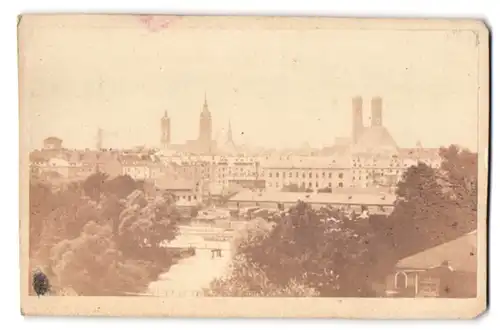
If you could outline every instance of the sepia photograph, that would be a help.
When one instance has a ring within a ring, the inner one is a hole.
[[[489,132],[489,33],[483,22],[471,20],[349,19],[302,17],[220,17],[151,15],[30,15],[18,17],[18,42],[20,113],[20,214],[22,314],[29,315],[85,315],[231,317],[454,318],[474,318],[486,309],[486,260]]]

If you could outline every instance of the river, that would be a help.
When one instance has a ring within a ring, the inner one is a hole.
[[[196,255],[181,260],[170,268],[169,271],[160,275],[157,281],[151,282],[148,288],[147,294],[157,296],[172,296],[181,297],[198,296],[202,295],[203,289],[208,288],[212,281],[227,274],[231,259],[230,252],[230,242],[217,242],[217,247],[222,249],[222,257],[212,257],[212,253],[210,249],[196,249]],[[189,235],[191,241],[193,236]],[[204,240],[200,235],[199,239]]]

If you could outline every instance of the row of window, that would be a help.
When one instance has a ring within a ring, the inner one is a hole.
[[[237,173],[230,175],[232,174],[224,175],[226,174],[218,175],[217,178],[224,178],[228,177],[229,178],[233,177],[244,178],[254,178],[255,180],[256,174],[254,173],[250,173],[244,174],[246,173],[236,174]]]
[[[187,201],[197,200],[197,196],[195,195],[193,196],[190,195],[186,196],[175,196],[175,199],[178,200],[189,200]]]
[[[333,175],[332,174],[331,172],[327,173],[326,172],[322,172],[321,176],[322,178],[326,178],[327,177],[331,179]],[[341,179],[344,177],[344,173],[339,173],[337,178]],[[276,172],[274,177],[279,178],[280,176],[280,172]],[[288,177],[291,178],[293,177],[293,172],[288,172]],[[313,178],[313,173],[309,171],[308,176],[309,178]],[[282,172],[282,177],[285,178],[287,177],[286,172]],[[269,178],[273,178],[273,173],[269,171]],[[295,172],[295,177],[299,179],[299,172]],[[319,173],[316,173],[314,177],[319,178],[320,177]],[[306,178],[306,173],[302,173],[302,178]]]
[[[223,166],[216,168],[219,170],[223,170],[235,168],[236,169],[254,169],[257,167],[255,166],[243,166],[239,165],[241,166]]]
[[[256,176],[257,174],[257,172],[253,171],[243,171],[239,172],[235,171],[234,172],[228,171],[230,172],[215,173],[215,175],[251,175]]]
[[[326,188],[324,187],[320,187],[319,183],[317,182],[315,182],[314,187],[312,182],[308,182],[308,184],[307,184],[303,182],[299,186],[303,188]],[[275,187],[277,188],[281,188],[286,186],[286,184],[280,184],[279,182],[275,182]],[[337,185],[338,188],[342,188],[344,187],[344,183],[342,182],[338,182]],[[273,182],[268,182],[268,187],[273,187]],[[328,183],[328,188],[332,188],[333,186],[331,182]]]
[[[383,173],[393,173],[393,172],[397,174],[401,171],[397,169],[359,169],[357,170],[353,170],[353,172],[354,174],[364,172],[366,173],[367,172],[375,174],[376,173],[382,174]]]

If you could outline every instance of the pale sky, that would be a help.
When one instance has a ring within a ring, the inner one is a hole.
[[[168,29],[152,32],[136,21],[106,28],[91,27],[90,23],[40,26],[25,29],[21,39],[22,105],[29,113],[28,122],[32,147],[40,148],[46,136],[59,136],[68,148],[95,147],[98,126],[104,129],[104,147],[128,147],[137,145],[160,146],[160,119],[166,109],[171,117],[172,143],[180,143],[198,136],[199,118],[205,91],[213,120],[214,135],[231,120],[235,142],[267,147],[294,147],[307,142],[312,146],[332,145],[336,136],[349,136],[351,132],[351,97],[363,95],[365,123],[369,123],[371,96],[383,97],[383,122],[401,147],[412,147],[419,139],[425,148],[457,143],[475,150],[477,142],[477,105],[478,55],[473,32],[425,31],[286,29],[277,30],[253,28],[243,29],[188,28],[184,18],[172,23]]]

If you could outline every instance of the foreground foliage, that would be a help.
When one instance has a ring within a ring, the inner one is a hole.
[[[162,241],[174,239],[177,234],[177,224],[179,217],[171,195],[146,196],[127,175],[109,180],[101,173],[96,173],[81,184],[74,183],[54,191],[47,183],[32,181],[30,189],[30,259],[34,267],[40,268],[51,280],[51,285],[55,294],[98,295],[117,295],[123,293],[141,291],[161,271],[171,265],[172,257],[165,249],[158,246]],[[124,197],[124,192],[130,193]]]
[[[371,215],[367,219],[348,212],[327,208],[315,210],[309,205],[301,201],[269,223],[261,219],[251,222],[246,230],[236,242],[232,269],[228,276],[213,282],[206,294],[214,296],[339,296],[370,297],[384,295],[383,290],[378,290],[376,284],[383,283],[386,275],[392,271],[395,264],[402,258],[454,239],[477,228],[477,154],[453,146],[439,150],[443,161],[439,169],[434,169],[423,163],[408,168],[397,188],[397,199],[394,210],[390,216]]]

